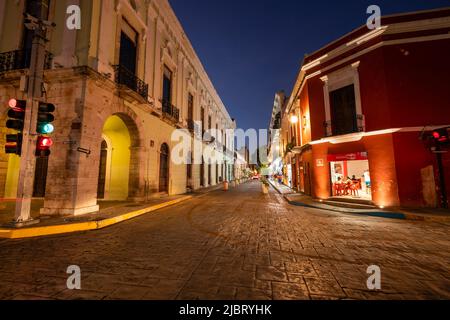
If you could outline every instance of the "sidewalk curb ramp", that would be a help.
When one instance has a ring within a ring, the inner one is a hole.
[[[114,217],[96,221],[89,221],[76,223],[55,225],[38,227],[33,227],[17,229],[10,229],[0,228],[0,239],[18,239],[36,237],[55,235],[86,231],[97,230],[105,228],[131,219],[168,207],[185,201],[193,198],[192,194],[169,201],[147,207],[119,215]]]
[[[352,214],[370,216],[374,217],[404,220],[423,221],[443,223],[450,223],[450,216],[445,216],[422,214],[418,214],[401,210],[402,211],[389,211],[373,209],[356,209],[343,206],[339,206],[339,207],[324,203],[320,203],[313,200],[306,202],[291,200],[290,197],[296,194],[284,194],[270,181],[271,185],[278,193],[282,195],[285,200],[291,205],[309,208],[319,209],[348,214]]]
[[[356,209],[347,208],[341,207],[336,207],[329,205],[322,205],[320,204],[316,205],[312,205],[296,201],[293,201],[288,198],[288,196],[284,196],[284,199],[290,204],[296,206],[300,206],[304,207],[320,209],[349,214],[356,214],[377,217],[395,219],[400,219],[405,220],[407,216],[403,213],[395,212],[370,210],[364,211]]]

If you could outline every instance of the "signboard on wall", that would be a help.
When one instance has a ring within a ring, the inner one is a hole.
[[[331,162],[344,161],[363,160],[368,160],[368,156],[367,152],[355,152],[357,153],[339,154],[329,154],[328,157],[328,161]]]
[[[319,167],[324,167],[324,159],[316,159],[316,166]]]

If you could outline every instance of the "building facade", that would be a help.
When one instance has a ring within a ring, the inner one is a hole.
[[[284,145],[291,143],[286,161],[290,163],[293,173],[292,186],[298,190],[319,199],[339,198],[343,200],[367,201],[381,207],[437,207],[441,205],[440,172],[436,158],[421,138],[432,130],[450,127],[450,77],[450,11],[448,8],[382,17],[382,27],[371,31],[365,25],[305,57],[283,116],[284,130]],[[445,185],[450,186],[450,155],[446,152],[442,153]]]
[[[98,211],[98,200],[144,200],[159,194],[182,194],[189,190],[215,185],[225,179],[233,179],[231,162],[216,164],[206,163],[194,147],[188,157],[201,160],[179,164],[172,161],[172,151],[178,142],[171,139],[175,129],[184,129],[187,134],[200,139],[204,145],[212,145],[228,161],[234,153],[233,130],[236,126],[222,102],[167,0],[116,0],[112,1],[86,0],[57,1],[53,0],[0,0],[0,108],[2,132],[0,139],[3,147],[6,132],[5,123],[9,98],[26,99],[26,93],[21,90],[21,79],[28,75],[32,36],[24,26],[23,12],[54,22],[56,26],[47,32],[47,62],[44,76],[45,100],[56,105],[54,143],[49,157],[37,159],[34,196],[46,198],[41,213],[52,215],[76,215]],[[5,198],[16,198],[19,157],[6,154],[0,149],[0,194]],[[81,8],[81,28],[73,31],[66,27],[67,7],[74,4]],[[209,129],[218,129],[215,139],[203,139],[203,133]]]
[[[281,91],[276,93],[274,100],[274,105],[272,111],[269,127],[268,152],[268,160],[270,164],[270,175],[283,174],[283,162],[281,156],[282,145],[281,140],[280,134],[281,126],[281,119],[282,111],[286,99],[284,91]]]

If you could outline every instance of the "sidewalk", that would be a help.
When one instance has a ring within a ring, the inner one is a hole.
[[[41,219],[39,223],[28,227],[19,228],[9,227],[6,223],[10,222],[13,216],[15,202],[4,202],[2,208],[0,208],[0,238],[17,239],[53,235],[101,229],[167,207],[171,206],[196,197],[201,197],[211,192],[223,190],[223,183],[217,185],[200,189],[184,195],[168,196],[149,200],[144,202],[110,201],[99,201],[100,210],[96,213],[84,215],[76,217],[45,217],[39,215],[39,209],[43,204],[43,199],[34,199],[32,202],[32,217]],[[229,189],[233,188],[231,182]]]
[[[319,201],[313,199],[312,197],[296,193],[290,188],[284,185],[281,185],[274,181],[270,180],[270,182],[276,191],[283,195],[287,202],[292,205],[319,209],[343,213],[358,214],[377,217],[396,219],[401,219],[421,221],[446,222],[450,222],[450,212],[446,210],[418,208],[416,209],[405,209],[401,208],[394,210],[386,210],[377,208],[371,209],[360,209],[349,207],[348,208],[344,202],[338,206],[322,203]],[[349,206],[353,206],[350,203]]]

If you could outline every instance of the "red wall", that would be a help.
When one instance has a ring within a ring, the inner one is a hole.
[[[356,61],[360,61],[359,71],[362,111],[365,116],[366,124],[366,131],[372,131],[390,128],[412,127],[430,125],[445,125],[450,124],[450,40],[441,40],[399,45],[385,46],[370,52],[337,68],[347,66]],[[323,123],[325,118],[323,95],[323,84],[319,76],[308,80],[309,101],[311,112],[312,140],[321,139],[324,135]]]
[[[420,170],[430,165],[434,165],[436,185],[438,182],[438,175],[435,155],[425,148],[424,144],[419,138],[419,132],[410,132],[406,133],[397,133],[393,135],[394,139],[395,158],[400,201],[403,206],[420,206],[424,205],[422,193],[422,183]],[[444,169],[446,176],[447,189],[450,189],[450,157],[445,154]]]
[[[390,109],[392,105],[389,100],[387,86],[384,57],[382,48],[370,52],[362,57],[360,57],[359,74],[360,89],[362,112],[365,117],[366,127],[366,131],[374,131],[389,128],[391,128]]]
[[[318,140],[324,137],[325,130],[324,126],[325,116],[325,107],[324,102],[323,83],[317,76],[316,78],[310,79],[307,84],[308,88],[309,100],[310,118],[311,132],[311,140],[313,141]]]
[[[424,205],[422,193],[421,169],[432,164],[436,169],[435,156],[426,149],[419,137],[420,131],[422,127],[434,125],[450,125],[450,41],[447,39],[381,47],[331,70],[329,72],[347,66],[356,61],[360,61],[359,70],[360,89],[362,109],[366,122],[366,132],[392,128],[418,127],[417,132],[395,133],[393,137],[393,143],[398,189],[398,197],[402,206],[420,206]],[[311,128],[311,139],[315,141],[324,137],[324,131],[325,111],[323,95],[323,82],[319,79],[327,73],[323,73],[309,80],[305,87],[308,91]],[[450,154],[444,154],[444,162],[446,175],[447,193],[450,194]],[[319,183],[317,182],[327,174],[316,169],[314,173],[314,183]],[[316,190],[316,196],[324,197],[327,188],[321,184]],[[325,63],[319,68],[327,68]],[[323,156],[323,149],[318,155]]]
[[[433,125],[445,125],[450,124],[450,40],[442,40],[421,42],[402,45],[388,46],[384,48],[385,68],[387,88],[391,106],[390,110],[392,122],[392,126],[399,127]]]

